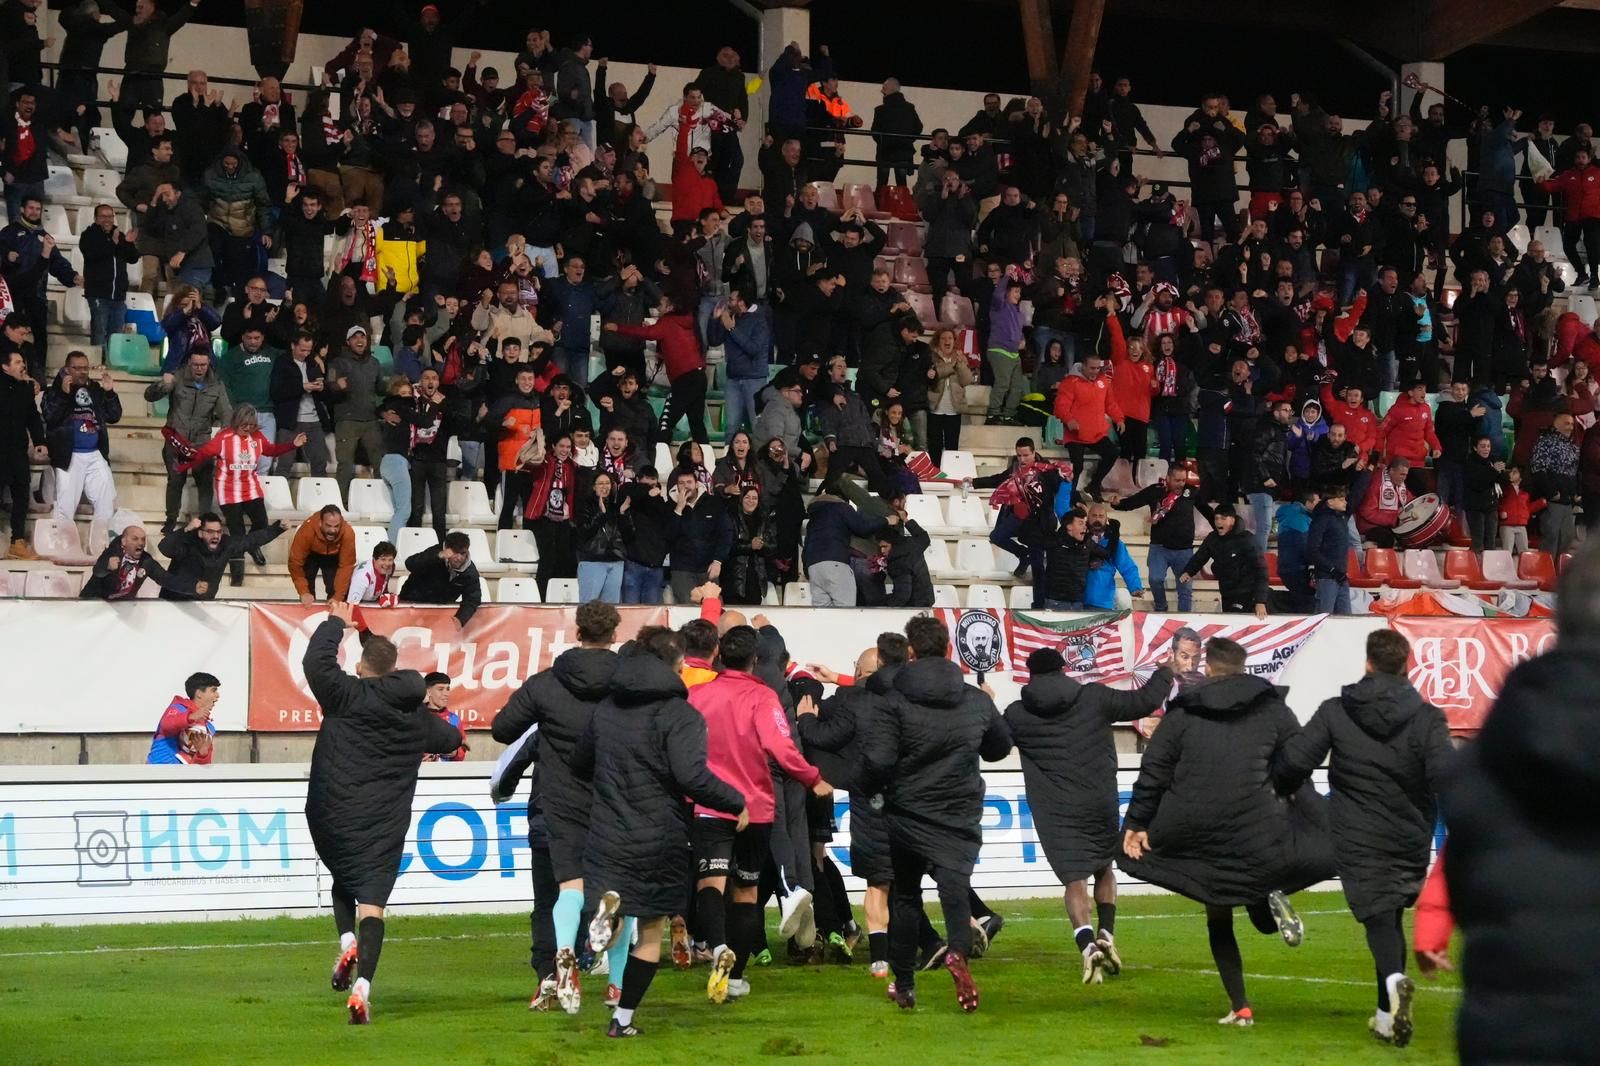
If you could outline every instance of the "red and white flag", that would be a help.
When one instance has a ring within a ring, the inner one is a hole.
[[[1182,616],[1135,613],[1134,618],[1134,652],[1131,671],[1142,682],[1170,655],[1177,654],[1180,659],[1180,674],[1201,671],[1204,642],[1214,637],[1222,637],[1240,643],[1247,652],[1245,672],[1273,681],[1328,616],[1324,614],[1243,622],[1221,621],[1217,615]],[[1177,647],[1180,640],[1186,645],[1191,638],[1199,642],[1200,653],[1193,663],[1184,660],[1184,650]]]
[[[1056,650],[1066,661],[1066,673],[1079,682],[1108,682],[1128,676],[1120,627],[1121,612],[1111,612],[1064,620],[1050,620],[1022,612],[1010,612],[1007,616],[1012,674],[1014,680],[1025,683],[1029,677],[1026,662],[1032,652],[1042,649]]]

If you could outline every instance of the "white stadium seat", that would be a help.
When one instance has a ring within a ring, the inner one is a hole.
[[[488,525],[497,521],[497,513],[489,500],[486,488],[480,480],[453,481],[448,484],[447,509],[447,519],[451,524],[468,525]]]
[[[947,450],[943,453],[940,466],[947,477],[954,479],[969,479],[976,478],[977,471],[975,458],[971,452],[956,450]]]
[[[551,604],[573,604],[578,602],[579,591],[577,579],[573,578],[550,579],[547,585],[545,602]]]
[[[78,577],[64,570],[50,569],[34,569],[27,572],[23,595],[28,598],[49,599],[69,599],[76,598],[80,590],[80,581]]]
[[[1013,578],[1012,568],[1018,563],[1010,554],[995,548],[986,540],[969,538],[958,541],[956,553],[956,566],[960,571],[971,575],[978,580],[1000,580]]]
[[[803,606],[808,607],[813,605],[811,585],[809,581],[796,581],[788,584],[785,588],[784,606]]]
[[[371,559],[373,550],[378,544],[386,541],[387,531],[383,526],[359,525],[353,525],[356,559],[358,565]]]
[[[355,478],[351,480],[347,516],[351,520],[359,520],[388,523],[395,512],[389,487],[382,479]]]
[[[956,586],[948,584],[936,584],[934,588],[934,607],[957,608],[961,606],[959,590]]]
[[[988,530],[992,528],[991,509],[987,500],[969,493],[965,496],[952,495],[946,505],[949,528],[958,534],[963,533],[967,535],[980,534],[987,536]]]
[[[329,504],[337,506],[342,512],[346,510],[337,481],[330,477],[301,477],[297,486],[296,509],[301,516],[309,516]]]
[[[1032,610],[1033,598],[1033,587],[1029,585],[1013,585],[1009,591],[1009,607],[1014,610]]]
[[[934,537],[925,551],[925,559],[931,576],[934,580],[957,578],[963,576],[952,562],[948,542]]]
[[[448,532],[460,532],[466,534],[470,543],[469,552],[473,563],[481,573],[496,574],[506,570],[506,566],[499,562],[491,548],[485,529],[474,527],[467,527],[459,529],[452,529]]]
[[[495,556],[500,561],[522,567],[530,566],[538,562],[538,548],[532,530],[497,530],[495,544]]]
[[[1006,607],[1006,597],[1005,592],[999,585],[976,583],[968,586],[965,606],[969,608],[993,608],[1000,609]]]
[[[507,603],[539,604],[543,601],[540,596],[536,579],[532,578],[508,578],[500,578],[498,584],[496,602]]]
[[[407,559],[420,552],[440,547],[438,537],[432,528],[424,527],[403,527],[400,532],[400,538],[397,544],[399,565],[403,567]]]
[[[117,205],[116,191],[121,179],[116,171],[103,168],[91,167],[84,170],[82,180],[82,187],[84,194],[97,203],[103,202]]]
[[[906,496],[907,518],[915,521],[927,532],[934,535],[950,532],[943,509],[937,497],[927,494],[917,493]]]
[[[294,504],[288,479],[281,475],[268,475],[261,478],[264,494],[264,501],[270,519],[275,520],[279,518],[290,519],[302,516]]]

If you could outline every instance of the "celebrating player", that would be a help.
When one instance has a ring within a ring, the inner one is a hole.
[[[455,752],[464,743],[461,734],[423,706],[425,688],[422,675],[414,670],[396,670],[397,648],[388,638],[366,633],[355,678],[345,673],[338,662],[338,649],[351,619],[351,605],[337,601],[329,604],[329,616],[311,636],[303,662],[303,671],[322,713],[307,789],[306,817],[318,857],[331,874],[333,911],[340,938],[340,953],[331,975],[334,990],[351,990],[347,1002],[351,1024],[369,1024],[371,988],[384,938],[384,908],[397,878],[422,756]]]

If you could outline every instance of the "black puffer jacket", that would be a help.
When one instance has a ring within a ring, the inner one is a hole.
[[[316,851],[334,880],[363,903],[384,905],[396,879],[410,819],[421,756],[454,752],[464,743],[460,732],[423,707],[425,691],[421,674],[413,670],[398,670],[382,677],[359,679],[344,672],[336,657],[345,632],[343,622],[330,618],[321,624],[310,639],[303,662],[304,673],[323,715],[312,757],[305,812]]]
[[[618,659],[610,649],[570,648],[555,659],[550,669],[527,679],[495,717],[491,734],[501,744],[513,744],[530,726],[539,725],[537,760],[541,769],[529,805],[530,817],[542,810],[546,818],[557,882],[577,879],[583,876],[582,858],[591,807],[589,782],[575,779],[569,766],[573,751],[589,726],[595,706],[610,693],[610,678]]]
[[[1453,753],[1443,712],[1425,701],[1405,678],[1371,672],[1322,705],[1301,733],[1282,745],[1273,767],[1280,791],[1293,793],[1332,751],[1329,781],[1331,788],[1330,817],[1334,851],[1344,891],[1354,916],[1362,921],[1412,905],[1426,877],[1437,818],[1436,796],[1443,772]]]
[[[1278,749],[1300,728],[1277,689],[1259,677],[1239,675],[1209,679],[1183,692],[1169,703],[1168,711],[1144,756],[1124,823],[1125,830],[1147,829],[1151,848],[1139,861],[1119,855],[1118,867],[1134,876],[1206,904],[1238,906],[1262,902],[1272,889],[1292,892],[1333,876],[1334,864],[1327,838],[1325,801],[1307,785],[1286,803],[1273,793],[1271,768]]]
[[[893,880],[886,824],[882,812],[872,808],[871,795],[866,791],[864,757],[870,732],[883,726],[883,702],[892,689],[892,680],[899,666],[889,666],[866,678],[857,678],[856,685],[843,687],[821,705],[818,716],[800,716],[798,730],[808,758],[822,773],[825,780],[849,791],[850,873],[872,885],[886,885]]]
[[[983,842],[980,827],[985,790],[979,760],[996,761],[1010,752],[1012,744],[1004,722],[989,696],[966,684],[960,668],[948,658],[908,662],[894,676],[892,696],[885,701],[883,729],[870,731],[864,754],[864,789],[885,794],[884,812],[892,840],[911,848],[934,864],[971,873]]]
[[[1138,719],[1156,709],[1172,691],[1172,673],[1162,667],[1138,690],[1117,690],[1101,684],[1081,684],[1062,671],[1035,677],[1022,689],[1021,699],[1009,706],[1003,715],[1021,760],[1028,801],[1038,835],[1054,874],[1065,884],[1084,879],[1107,867],[1117,852],[1119,798],[1116,778],[1117,760],[1111,723]]]
[[[1442,797],[1450,837],[1444,858],[1452,911],[1466,938],[1462,969],[1465,993],[1457,1018],[1458,1045],[1463,1063],[1591,1063],[1596,1058],[1594,1008],[1600,992],[1600,838],[1595,829],[1596,797],[1600,795],[1600,663],[1591,647],[1558,646],[1555,650],[1515,668],[1475,742],[1461,752],[1446,781]]]
[[[1063,530],[1059,530],[1045,542],[1046,571],[1043,577],[1044,599],[1080,603],[1084,600],[1089,572],[1093,563],[1111,558],[1110,552],[1087,535],[1081,541],[1072,537]]]
[[[1224,610],[1268,602],[1268,578],[1263,558],[1253,536],[1245,527],[1242,520],[1237,520],[1227,537],[1215,531],[1207,535],[1184,570],[1192,576],[1199,574],[1209,561],[1218,583]]]
[[[594,899],[607,890],[620,893],[624,915],[647,918],[677,913],[687,905],[689,892],[684,875],[689,840],[685,796],[704,806],[736,815],[746,804],[738,791],[707,770],[706,721],[685,699],[686,689],[677,674],[653,655],[638,653],[618,657],[611,679],[611,695],[596,707],[588,730],[581,737],[569,764],[575,775],[592,779],[591,829],[585,851],[585,893]]]

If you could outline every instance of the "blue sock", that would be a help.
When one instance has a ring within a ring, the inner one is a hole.
[[[622,920],[615,940],[607,953],[609,975],[608,982],[620,989],[623,984],[623,978],[632,941],[636,920],[631,917]]]
[[[553,920],[557,950],[570,949],[575,946],[583,908],[584,894],[581,889],[562,889],[553,908]]]

